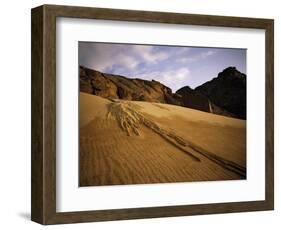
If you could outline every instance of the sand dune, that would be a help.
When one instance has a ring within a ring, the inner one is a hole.
[[[230,118],[203,112],[178,106],[158,103],[115,100],[110,100],[80,92],[80,186],[128,184],[176,182],[242,179],[246,178],[246,125],[245,120]]]

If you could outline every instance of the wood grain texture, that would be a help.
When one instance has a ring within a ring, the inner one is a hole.
[[[266,63],[266,104],[266,119],[265,123],[266,129],[265,151],[266,163],[266,200],[273,210],[274,208],[274,22],[273,20],[268,23],[266,30],[266,55],[265,59]]]
[[[42,207],[44,206],[43,201],[43,163],[42,159],[43,155],[43,135],[42,137],[43,129],[43,79],[42,81],[43,73],[43,16],[43,8],[41,7],[32,11],[32,23],[31,27],[32,31],[32,61],[31,59],[32,67],[32,78],[31,97],[32,101],[31,112],[31,120],[32,140],[31,152],[32,150],[31,159],[31,219],[38,222],[43,223],[43,211]]]
[[[264,210],[272,210],[274,206],[274,179],[273,175],[274,169],[274,103],[273,92],[274,86],[273,69],[274,57],[273,50],[274,46],[273,35],[273,20],[267,19],[244,18],[171,13],[121,10],[81,7],[65,6],[45,5],[32,9],[32,131],[32,211],[32,220],[42,224],[53,224],[131,219],[207,214]],[[96,211],[71,212],[57,213],[56,211],[56,17],[65,17],[127,21],[157,23],[167,23],[208,26],[218,26],[248,28],[265,29],[266,33],[266,155],[266,201],[260,201],[194,205],[140,208]]]

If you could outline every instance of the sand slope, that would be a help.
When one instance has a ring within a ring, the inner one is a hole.
[[[177,106],[165,104],[145,102],[110,100],[80,92],[80,186],[149,183],[217,180],[241,179],[246,178],[246,121],[225,117]]]

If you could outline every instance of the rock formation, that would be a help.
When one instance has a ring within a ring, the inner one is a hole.
[[[191,89],[188,85],[182,88],[173,93],[171,89],[157,81],[153,80],[151,81],[140,79],[127,78],[123,76],[104,73],[81,66],[80,67],[80,91],[110,99],[118,99],[134,101],[142,101],[172,104],[186,107],[203,111],[221,115],[246,119],[246,75],[241,73],[234,67],[229,67],[224,70],[215,78],[210,81],[203,84],[195,89]]]

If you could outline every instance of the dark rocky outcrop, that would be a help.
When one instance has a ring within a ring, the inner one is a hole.
[[[180,95],[181,95],[181,104],[182,106],[207,112],[226,116],[235,117],[234,115],[220,108],[210,101],[209,98],[199,92],[192,89],[188,86],[186,86],[175,92]]]
[[[240,72],[234,67],[229,67],[219,73],[217,77],[199,86],[194,91],[199,92],[209,98],[209,100],[219,107],[233,114],[236,118],[246,119],[246,75]]]

